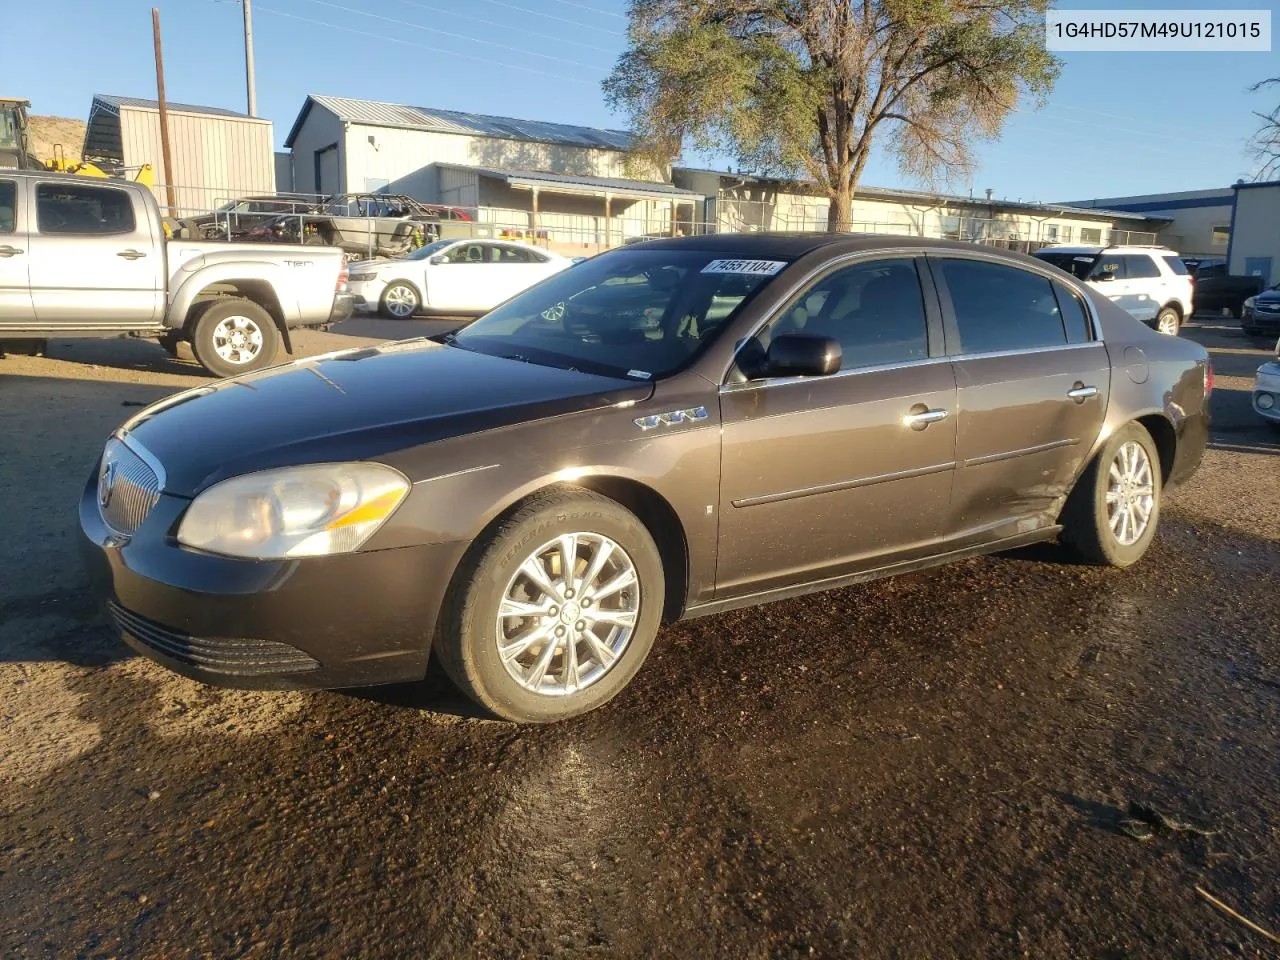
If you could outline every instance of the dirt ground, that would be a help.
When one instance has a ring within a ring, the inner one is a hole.
[[[633,686],[600,711],[560,725],[527,729],[478,718],[435,672],[423,685],[337,693],[247,693],[202,687],[131,655],[95,612],[75,552],[77,495],[109,430],[141,405],[203,378],[147,342],[54,342],[49,357],[0,359],[0,691],[0,957],[539,957],[1196,958],[1280,956],[1280,945],[1208,902],[1198,888],[1275,935],[1280,928],[1280,441],[1251,415],[1246,392],[1263,354],[1227,326],[1208,320],[1183,331],[1211,347],[1217,372],[1214,439],[1198,477],[1168,500],[1159,538],[1142,563],[1125,572],[1072,566],[1050,545],[666,628]],[[429,330],[433,324],[357,321],[301,338],[306,353]]]

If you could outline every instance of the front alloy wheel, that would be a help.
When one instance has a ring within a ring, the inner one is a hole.
[[[411,318],[416,312],[420,304],[417,292],[412,286],[406,283],[398,282],[389,285],[385,290],[381,299],[381,311],[387,318],[402,320]]]
[[[527,691],[561,697],[582,690],[599,681],[620,659],[634,631],[640,610],[640,586],[635,567],[625,550],[605,535],[572,531],[542,545],[525,559],[509,582],[498,611],[495,632],[499,655],[509,675]]]
[[[664,612],[665,582],[661,555],[645,524],[618,502],[583,488],[556,486],[532,495],[476,541],[456,573],[436,629],[434,655],[458,688],[495,716],[514,721],[543,723],[567,718],[598,708],[621,691],[638,671],[651,648]]]

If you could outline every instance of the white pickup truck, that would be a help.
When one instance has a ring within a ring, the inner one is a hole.
[[[344,256],[338,248],[295,245],[166,240],[159,206],[149,188],[130,182],[50,173],[0,170],[0,351],[5,340],[132,336],[156,339],[173,354],[179,342],[187,339],[198,362],[215,376],[227,377],[273,364],[281,342],[291,354],[290,329],[321,326],[347,319],[353,306]]]

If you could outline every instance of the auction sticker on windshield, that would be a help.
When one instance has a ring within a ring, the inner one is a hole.
[[[786,262],[778,261],[739,259],[718,259],[710,262],[700,272],[704,274],[712,274],[721,273],[772,276],[786,266]]]

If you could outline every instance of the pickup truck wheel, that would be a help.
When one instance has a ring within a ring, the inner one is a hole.
[[[280,339],[274,320],[264,308],[246,299],[232,298],[214,304],[205,309],[197,321],[191,337],[192,349],[197,361],[214,376],[229,377],[267,367],[273,362],[278,351]]]
[[[647,657],[661,622],[665,585],[661,556],[645,525],[615,501],[586,490],[554,488],[535,495],[472,547],[454,579],[434,643],[436,657],[459,689],[496,716],[515,722],[544,723],[568,718],[600,707],[628,685]]]
[[[420,306],[420,298],[417,291],[411,284],[404,282],[395,282],[387,286],[382,295],[379,306],[379,311],[385,318],[403,320],[412,318]]]
[[[1140,423],[1130,422],[1113,433],[1097,456],[1084,471],[1068,498],[1061,515],[1061,541],[1078,557],[1088,563],[1123,568],[1137,562],[1145,553],[1154,538],[1159,518],[1162,490],[1162,478],[1159,454],[1150,433]]]

